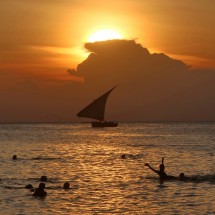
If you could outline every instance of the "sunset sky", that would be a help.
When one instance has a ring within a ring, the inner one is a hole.
[[[161,0],[87,0],[9,0],[0,2],[0,97],[2,105],[0,115],[1,121],[66,121],[75,120],[75,112],[92,99],[92,93],[81,100],[81,93],[87,93],[77,85],[84,85],[84,78],[69,71],[77,70],[77,66],[87,58],[90,50],[85,48],[85,43],[103,40],[102,30],[110,33],[109,39],[117,39],[132,40],[144,47],[151,53],[163,53],[171,58],[182,61],[189,66],[189,71],[208,72],[214,77],[215,65],[215,1],[207,0],[202,1],[188,0]],[[112,87],[107,84],[105,88],[99,87],[97,96]],[[110,84],[117,84],[113,80]],[[95,82],[91,86],[100,84]],[[213,87],[210,92],[214,94]],[[52,114],[49,109],[54,109]],[[17,110],[13,109],[16,105]]]

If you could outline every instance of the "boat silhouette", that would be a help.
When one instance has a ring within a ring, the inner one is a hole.
[[[111,121],[106,121],[105,118],[105,110],[107,99],[109,95],[116,87],[116,86],[114,87],[92,102],[78,113],[77,116],[80,117],[88,118],[98,120],[96,121],[91,122],[92,127],[117,127],[119,123]]]

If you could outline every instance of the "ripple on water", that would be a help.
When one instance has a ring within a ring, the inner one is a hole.
[[[214,124],[178,124],[158,123],[150,124],[144,123],[128,124],[124,123],[116,129],[91,130],[86,124],[59,124],[1,125],[0,133],[5,135],[0,135],[1,156],[0,154],[1,168],[0,192],[1,212],[6,214],[118,214],[209,214],[215,210],[214,201],[215,181],[213,171],[214,167],[213,152],[214,146],[213,137],[215,129]],[[143,165],[148,162],[157,169],[163,155],[165,158],[166,172],[178,176],[180,172],[185,172],[186,175],[196,177],[194,181],[183,182],[175,181],[160,183],[157,176]],[[23,188],[27,184],[32,184],[35,188],[40,184],[39,178],[45,174],[48,178],[46,185],[47,197],[43,199],[35,199],[30,191]],[[65,191],[62,187],[65,181],[71,182],[71,189]],[[11,159],[13,154],[17,154],[18,158],[15,162]],[[120,158],[122,154],[126,154],[125,159]]]

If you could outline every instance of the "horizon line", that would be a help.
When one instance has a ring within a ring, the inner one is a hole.
[[[171,121],[155,120],[151,120],[149,121],[116,121],[119,123],[215,123],[215,120],[206,120],[186,121]],[[31,122],[0,122],[0,125],[9,124],[85,124],[93,122],[91,121],[85,121],[79,122],[75,121],[71,122],[52,121],[41,121],[35,122],[37,121],[33,121]]]

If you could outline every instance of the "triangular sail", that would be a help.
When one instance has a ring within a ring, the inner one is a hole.
[[[107,99],[110,93],[114,90],[116,86],[95,100],[82,110],[77,114],[78,117],[82,117],[94,119],[102,121],[104,120],[105,108]]]

